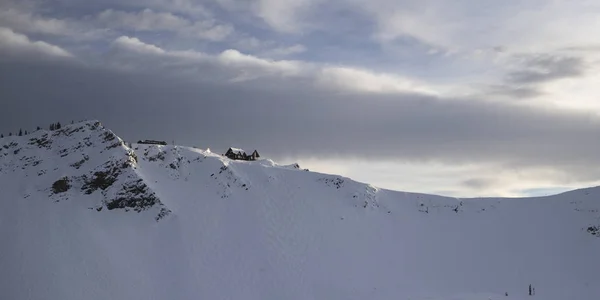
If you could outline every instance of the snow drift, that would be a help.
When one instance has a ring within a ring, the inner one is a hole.
[[[599,188],[584,189],[549,197],[514,199],[489,198],[461,199],[384,190],[343,177],[309,172],[296,165],[282,166],[268,160],[252,162],[232,161],[217,154],[189,147],[134,144],[130,146],[96,121],[89,121],[50,131],[38,131],[26,136],[0,138],[0,299],[387,299],[600,299],[600,293],[600,213]],[[530,283],[535,289],[535,296],[527,296]]]

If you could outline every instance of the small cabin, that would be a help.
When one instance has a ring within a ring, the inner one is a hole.
[[[144,144],[161,145],[166,145],[168,144],[164,141],[148,140],[141,140],[137,142],[139,143],[137,144]]]
[[[256,149],[249,155],[243,149],[230,147],[224,155],[229,158],[235,160],[244,160],[251,161],[256,160],[261,157],[260,156]]]

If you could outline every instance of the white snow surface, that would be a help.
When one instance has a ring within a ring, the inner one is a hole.
[[[246,151],[240,148],[235,148],[231,147],[230,149],[231,149],[233,153],[238,154],[242,154],[247,153]]]
[[[479,300],[495,299],[600,300],[600,238],[595,234],[600,222],[600,190],[596,188],[578,190],[554,196],[533,198],[491,198],[461,199],[380,189],[339,176],[315,173],[291,166],[281,166],[269,160],[233,161],[219,155],[189,147],[133,144],[131,149],[119,138],[95,120],[66,126],[58,131],[38,131],[26,136],[0,139],[0,299],[99,299],[248,299],[345,299]],[[68,191],[55,184],[62,177],[68,180]],[[537,290],[534,296],[527,296],[529,283]]]

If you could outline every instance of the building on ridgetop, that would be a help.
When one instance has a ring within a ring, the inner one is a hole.
[[[229,158],[231,159],[238,160],[245,160],[252,161],[257,159],[261,157],[260,156],[256,149],[249,156],[243,149],[230,147],[226,153],[224,155]]]
[[[139,143],[137,144],[144,144],[161,145],[166,145],[168,144],[164,141],[148,140],[141,140],[137,142]]]

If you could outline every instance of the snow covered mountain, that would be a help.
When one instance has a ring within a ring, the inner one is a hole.
[[[600,300],[600,188],[590,188],[548,197],[513,199],[490,198],[460,199],[385,190],[338,176],[309,172],[296,165],[280,166],[269,160],[232,161],[220,155],[189,147],[133,144],[131,148],[112,132],[96,121],[87,121],[52,131],[38,131],[24,137],[7,137],[0,140],[0,299],[334,299],[562,299]],[[536,295],[527,296],[530,283]]]

